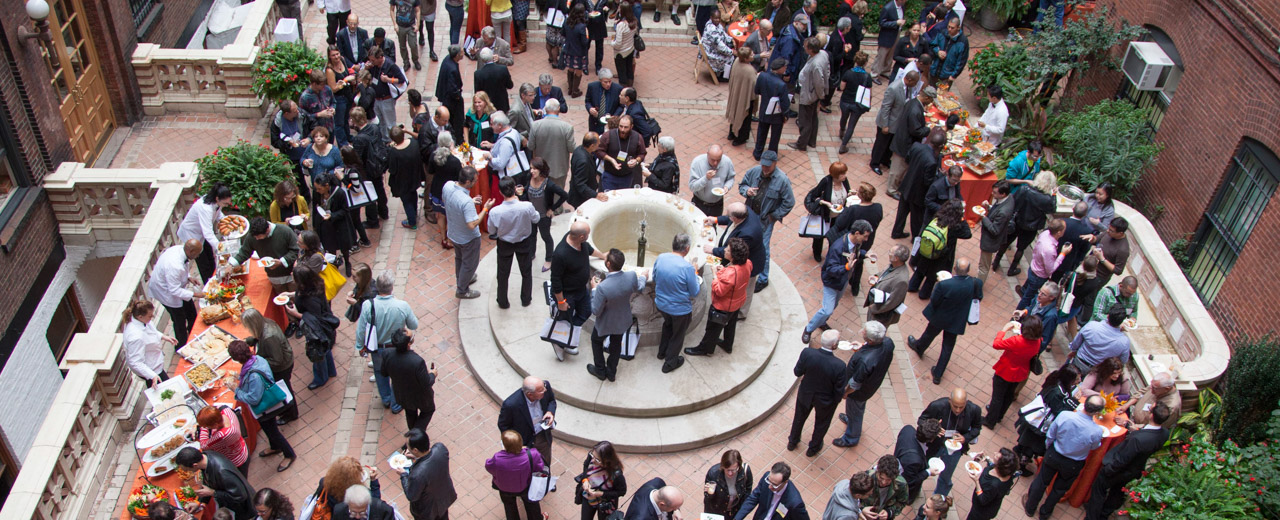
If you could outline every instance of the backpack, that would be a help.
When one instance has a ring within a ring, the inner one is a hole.
[[[380,129],[374,134],[377,136],[370,140],[366,153],[367,157],[364,158],[365,165],[365,169],[370,175],[379,176],[386,172],[388,161],[388,154],[387,143],[381,137]],[[373,126],[380,126],[380,124]]]
[[[921,233],[919,254],[923,257],[931,260],[940,258],[946,246],[948,238],[948,229],[939,225],[937,219],[933,219],[925,228]]]
[[[655,146],[658,138],[662,132],[662,128],[657,119],[650,117],[649,118],[646,113],[646,120],[644,125],[648,133],[643,135],[646,137],[646,146]]]

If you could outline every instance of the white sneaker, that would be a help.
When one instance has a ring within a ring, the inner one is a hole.
[[[564,349],[568,354],[573,355],[578,355],[580,350],[576,347],[571,347],[573,348],[568,348]]]
[[[376,377],[371,375],[369,378],[369,382],[376,382]]]
[[[373,368],[374,365],[372,361],[368,361],[367,363],[367,367],[372,368]]]

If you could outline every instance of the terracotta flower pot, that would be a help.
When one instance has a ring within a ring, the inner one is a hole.
[[[986,6],[978,10],[978,17],[979,25],[985,29],[991,31],[999,31],[1004,30],[1007,26],[1007,20],[996,13],[994,9]]]

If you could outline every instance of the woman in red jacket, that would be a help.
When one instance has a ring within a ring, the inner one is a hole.
[[[713,354],[723,329],[724,337],[719,346],[727,353],[731,353],[735,337],[738,312],[745,303],[752,265],[748,258],[749,254],[747,243],[742,238],[731,238],[724,251],[729,266],[718,268],[712,286],[712,300],[704,336],[697,347],[684,349],[685,354],[697,356],[709,356]]]
[[[992,430],[1002,419],[1004,415],[1017,396],[1017,390],[1020,383],[1027,380],[1029,376],[1031,359],[1038,356],[1043,325],[1038,315],[1026,314],[1018,321],[1009,321],[997,335],[993,345],[994,349],[1003,351],[994,368],[992,395],[983,424]],[[1020,333],[1012,332],[1020,326]]]

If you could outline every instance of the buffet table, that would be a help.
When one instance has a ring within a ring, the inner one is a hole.
[[[284,328],[287,324],[287,318],[282,307],[272,303],[272,287],[265,272],[255,259],[247,262],[248,273],[245,279],[245,294],[255,309]],[[249,406],[236,400],[233,392],[218,382],[206,391],[196,394],[207,403],[213,406],[224,405],[239,409],[244,419],[246,444],[251,458],[255,454],[260,425],[253,417]],[[146,473],[155,463],[143,463],[134,474],[132,484],[127,489],[134,490],[149,482],[172,492],[183,486],[177,470],[147,480]],[[250,336],[248,329],[237,319],[227,319],[214,324],[234,336],[241,339]],[[180,379],[193,367],[192,363],[180,356],[175,356],[176,364],[171,373],[171,377]],[[239,374],[241,364],[229,359],[215,369],[227,373]],[[189,337],[194,339],[211,327],[198,318],[194,323]],[[205,507],[199,518],[206,520],[212,517],[215,507]],[[132,516],[126,505],[119,518],[123,520],[130,520]]]
[[[954,154],[948,154],[944,153],[942,170],[946,169],[945,162],[952,161],[962,167],[963,172],[959,189],[966,204],[965,219],[972,226],[978,225],[982,219],[981,215],[974,213],[973,207],[980,206],[982,202],[990,199],[994,184],[999,180],[995,172],[979,173],[966,161]],[[926,109],[926,115],[927,123],[931,126],[944,125],[949,114],[932,103]],[[965,127],[969,122],[962,118],[961,124],[957,128]]]

